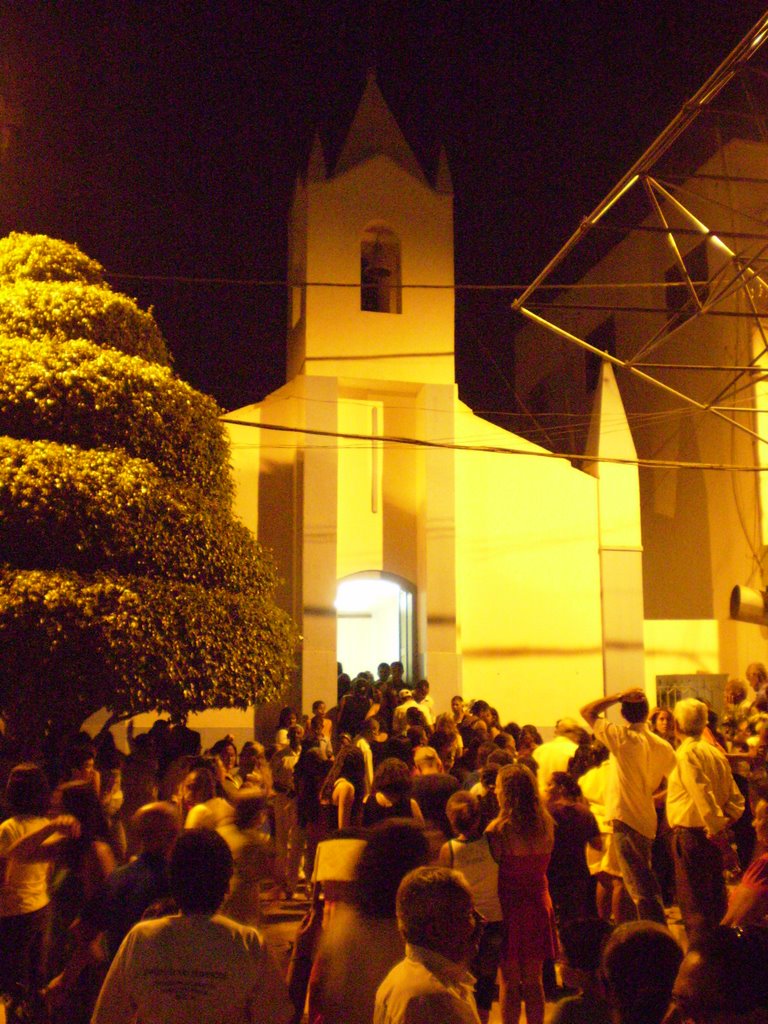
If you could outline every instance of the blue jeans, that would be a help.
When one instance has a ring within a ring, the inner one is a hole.
[[[666,920],[660,887],[651,867],[651,855],[653,840],[648,838],[621,821],[613,820],[614,844],[624,884],[630,897],[634,902],[639,918],[650,920],[666,925]]]

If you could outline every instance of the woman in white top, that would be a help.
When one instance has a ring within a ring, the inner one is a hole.
[[[494,858],[487,835],[481,832],[481,808],[479,799],[475,794],[461,790],[449,797],[446,813],[455,837],[441,847],[438,863],[462,872],[472,892],[475,910],[486,920],[478,951],[470,966],[470,971],[476,976],[475,995],[480,1021],[484,1024],[488,1021],[495,992],[495,984],[504,935],[502,910],[498,895],[498,864]]]
[[[49,821],[45,816],[50,800],[50,791],[45,774],[36,764],[22,763],[12,769],[4,793],[12,815],[0,825],[0,991],[10,997],[13,1008],[26,1006],[47,980],[44,976],[46,954],[45,941],[48,930],[50,911],[49,888],[49,862],[45,860],[28,860],[23,857],[25,844],[41,841],[55,835],[70,837],[77,832],[77,823],[67,815]]]
[[[224,798],[217,795],[216,777],[212,769],[200,766],[195,768],[188,773],[181,788],[183,823],[185,829],[198,828],[206,828],[214,830],[223,825],[231,822],[235,816],[233,806]]]

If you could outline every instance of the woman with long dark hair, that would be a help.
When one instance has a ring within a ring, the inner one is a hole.
[[[329,772],[320,792],[320,802],[325,811],[329,831],[332,832],[360,824],[362,820],[363,804],[365,793],[365,763],[362,750],[355,746],[346,746],[340,751],[333,766]]]
[[[372,791],[363,808],[363,823],[368,826],[391,817],[414,818],[423,824],[423,816],[417,803],[412,797],[413,782],[411,774],[406,764],[398,758],[387,758],[379,765],[374,775]]]
[[[61,784],[54,794],[53,807],[55,812],[73,817],[79,823],[79,835],[57,842],[54,857],[53,899],[54,915],[52,957],[54,961],[65,962],[64,948],[67,944],[67,933],[83,906],[97,895],[107,877],[115,869],[116,863],[111,846],[108,820],[93,786],[89,782],[75,781]],[[54,969],[60,966],[54,962]]]
[[[116,864],[110,841],[109,825],[98,795],[91,781],[78,780],[63,783],[55,790],[51,804],[51,812],[56,816],[50,824],[28,835],[10,851],[22,863],[51,865],[53,872],[51,885],[52,901],[51,939],[47,967],[48,977],[58,975],[69,960],[73,938],[71,928],[86,903],[96,897]],[[56,1024],[85,1024],[89,1019],[103,975],[98,966],[81,974],[75,987],[55,1009],[51,1006],[49,1020]]]

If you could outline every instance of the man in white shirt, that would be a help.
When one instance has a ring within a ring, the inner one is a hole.
[[[170,888],[180,907],[181,914],[140,922],[127,934],[107,974],[92,1017],[92,1024],[131,1024],[138,1020],[145,1024],[288,1024],[296,1014],[280,972],[270,957],[257,930],[215,914],[227,891],[232,873],[232,857],[226,842],[214,830],[186,830],[176,842],[170,861]]]
[[[273,755],[270,764],[273,775],[275,828],[275,874],[283,888],[286,898],[291,899],[298,883],[299,873],[306,837],[299,824],[297,795],[295,786],[294,771],[301,753],[304,730],[299,724],[288,727],[288,746],[277,750]]]
[[[393,718],[393,732],[396,734],[403,734],[406,732],[408,725],[406,717],[407,711],[411,708],[416,708],[422,710],[415,699],[411,690],[404,688],[399,691],[398,697],[399,703],[394,709]]]
[[[479,942],[478,916],[474,913],[472,895],[462,874],[444,867],[422,867],[411,871],[399,885],[396,905],[398,924],[406,944],[406,957],[391,970],[377,991],[373,1024],[480,1024],[473,991],[475,980],[467,969]]]
[[[571,718],[563,718],[558,720],[555,726],[553,738],[535,748],[532,755],[538,765],[537,780],[541,794],[545,792],[553,773],[557,771],[567,772],[569,763],[577,749],[577,741],[580,730],[577,722]]]
[[[657,826],[654,794],[676,765],[674,750],[670,744],[650,732],[647,725],[649,706],[644,690],[631,689],[592,702],[581,709],[581,714],[596,736],[610,751],[612,756],[606,796],[606,818],[613,823],[614,845],[625,886],[636,907],[638,918],[653,920],[665,926],[666,920],[659,884],[651,868],[651,849]],[[601,714],[614,704],[620,704],[623,723],[617,724],[604,719]]]
[[[727,758],[716,746],[701,738],[708,721],[707,706],[697,699],[686,699],[677,702],[674,709],[675,724],[682,741],[676,752],[677,765],[668,778],[667,803],[667,819],[673,831],[672,844],[677,899],[689,940],[692,944],[719,924],[727,908],[727,895],[723,872],[723,854],[728,852],[727,828],[739,819],[744,812],[745,800],[735,783]]]

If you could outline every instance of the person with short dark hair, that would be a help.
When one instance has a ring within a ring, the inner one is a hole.
[[[418,805],[428,828],[439,831],[439,843],[443,842],[451,836],[451,829],[446,813],[446,807],[449,797],[459,789],[459,783],[453,776],[445,772],[441,760],[432,746],[419,746],[414,752],[414,772],[412,794]]]
[[[751,925],[738,928],[718,927],[690,947],[679,968],[672,991],[671,1005],[665,1021],[671,1024],[747,1024],[768,1024],[768,928]]]
[[[226,843],[218,833],[205,829],[190,829],[180,834],[170,859],[170,888],[182,913],[138,923],[126,936],[109,970],[93,1013],[93,1024],[128,1024],[138,1018],[144,1024],[204,1024],[223,1020],[255,1024],[288,1024],[295,1014],[284,982],[256,929],[238,924],[216,913],[227,892],[233,869],[232,856]]]
[[[390,663],[390,674],[389,681],[390,685],[393,689],[398,690],[406,686],[404,675],[404,666],[402,662],[397,660]]]
[[[428,679],[420,679],[414,687],[413,697],[425,717],[427,724],[431,729],[434,724],[435,715],[434,712],[434,701],[429,692],[430,686]]]
[[[474,910],[471,892],[461,873],[442,867],[419,867],[406,875],[398,889],[396,905],[399,928],[406,944],[406,957],[391,970],[379,987],[375,999],[374,1024],[479,1024],[473,991],[474,979],[466,968],[476,950],[480,934],[480,921]]]
[[[614,1024],[661,1024],[667,1010],[678,969],[683,957],[682,949],[668,931],[657,923],[643,920],[622,924],[615,929],[603,950],[602,971]]]
[[[667,742],[651,733],[647,725],[649,706],[644,690],[633,688],[592,702],[581,709],[581,714],[596,736],[612,753],[606,800],[606,816],[613,824],[614,846],[625,886],[635,906],[638,917],[667,925],[660,887],[651,867],[652,844],[658,830],[654,794],[676,765],[675,752]],[[617,724],[602,717],[604,711],[618,703],[625,723]]]

